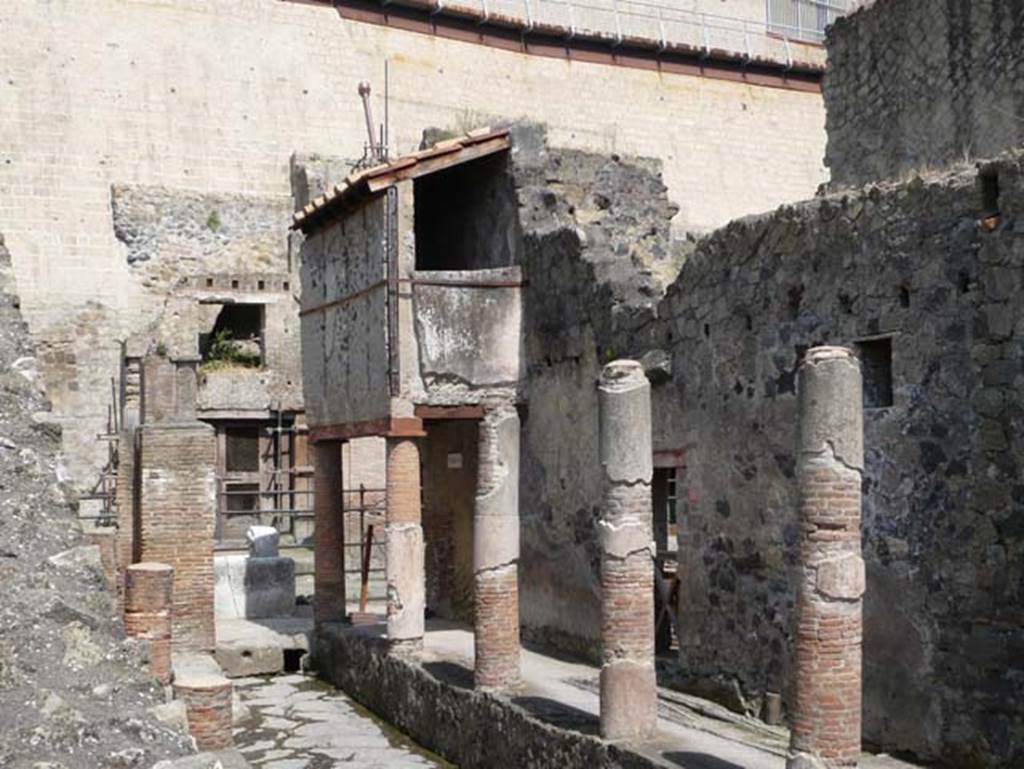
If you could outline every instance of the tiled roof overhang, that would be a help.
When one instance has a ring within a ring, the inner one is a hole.
[[[436,144],[431,147],[349,175],[345,180],[318,197],[294,214],[291,228],[309,234],[330,221],[356,208],[368,198],[401,181],[413,179],[466,162],[510,149],[509,130],[484,128]]]

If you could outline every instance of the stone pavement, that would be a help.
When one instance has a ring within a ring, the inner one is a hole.
[[[404,769],[451,766],[442,760],[428,753],[395,730],[377,719],[341,692],[315,678],[298,674],[269,678],[255,677],[234,679],[236,692],[251,714],[235,728],[235,744],[252,765],[264,769],[329,769],[336,767]]]

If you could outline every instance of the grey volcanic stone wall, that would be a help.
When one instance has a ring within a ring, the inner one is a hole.
[[[996,223],[981,221],[978,171],[928,178],[787,206],[770,215],[736,221],[701,242],[658,309],[660,343],[672,352],[675,381],[654,389],[656,449],[684,449],[687,469],[680,522],[681,666],[698,683],[714,680],[755,700],[764,690],[788,691],[798,534],[794,457],[796,420],[795,372],[804,349],[825,344],[858,346],[859,339],[883,337],[891,344],[892,406],[866,408],[863,538],[868,580],[864,612],[865,738],[890,750],[904,750],[954,766],[1024,766],[1024,363],[1024,170],[1021,155],[1003,157],[983,170],[998,174],[1002,217]],[[885,388],[871,385],[882,367],[867,355],[868,391],[884,398]]]
[[[965,2],[958,0],[884,0],[836,22],[828,33],[829,64],[824,83],[828,136],[826,159],[834,184],[858,184],[901,175],[909,171],[942,167],[966,158],[994,156],[1003,150],[1024,144],[1024,0]]]
[[[539,130],[519,127],[513,133],[513,160],[524,239],[523,273],[529,283],[523,294],[524,355],[528,376],[528,413],[523,422],[521,465],[521,508],[520,608],[526,638],[556,643],[597,661],[600,632],[599,553],[597,532],[603,485],[598,449],[598,399],[596,383],[603,364],[627,352],[625,343],[616,343],[651,323],[653,307],[682,259],[682,247],[670,247],[669,222],[675,211],[654,161],[547,148]]]

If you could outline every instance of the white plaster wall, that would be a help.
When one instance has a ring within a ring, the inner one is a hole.
[[[529,117],[549,124],[552,144],[662,158],[671,195],[679,204],[678,229],[706,230],[733,217],[809,196],[823,180],[824,114],[820,96],[721,81],[536,57],[341,20],[330,7],[255,0],[9,0],[0,7],[0,226],[12,254],[25,314],[40,347],[40,366],[50,386],[56,418],[64,424],[73,469],[84,483],[103,452],[93,439],[105,419],[109,377],[116,371],[117,341],[137,329],[159,309],[132,273],[111,228],[110,184],[114,182],[157,184],[207,191],[288,196],[288,157],[296,150],[354,157],[362,153],[364,137],[355,86],[364,77],[374,81],[379,116],[383,60],[391,58],[393,147],[401,153],[417,146],[424,125],[471,127],[498,117]]]

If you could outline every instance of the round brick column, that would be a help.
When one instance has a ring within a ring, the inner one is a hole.
[[[639,362],[622,360],[606,365],[599,381],[600,455],[604,476],[604,499],[599,526],[601,553],[602,622],[602,667],[600,677],[600,725],[602,737],[613,740],[646,738],[654,732],[657,719],[657,699],[654,660],[654,591],[651,481],[653,473],[650,398],[650,386]]]
[[[171,682],[171,633],[174,569],[169,565],[149,562],[130,565],[125,571],[125,630],[127,635],[146,642],[149,652],[149,672],[163,685]]]
[[[475,604],[475,685],[482,689],[503,689],[517,684],[520,674],[519,605],[518,600],[519,518],[519,474],[520,422],[514,404],[502,401],[484,404],[484,415],[480,425],[478,474],[474,516],[473,548]]]
[[[788,769],[817,769],[856,766],[861,746],[862,604],[865,582],[860,533],[863,444],[862,388],[860,365],[854,354],[845,348],[822,347],[809,350],[799,370],[799,438],[797,464],[800,505],[800,572],[797,598],[794,661],[794,701]]]
[[[425,593],[425,553],[421,519],[420,451],[415,439],[390,436],[387,440],[386,481],[386,566],[387,588],[387,631],[390,648],[394,653],[416,655],[422,650],[424,629]]]
[[[346,615],[343,494],[341,443],[336,441],[323,441],[314,444],[314,549],[314,620],[316,624],[343,621]]]
[[[233,744],[232,725],[232,699],[233,687],[231,681],[223,676],[198,674],[189,676],[176,680],[174,686],[174,696],[185,703],[189,733],[195,740],[199,751],[212,751],[230,748]]]

